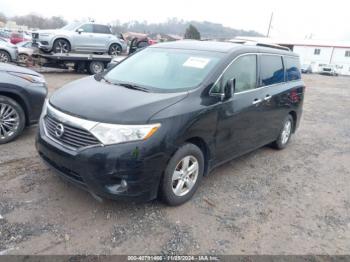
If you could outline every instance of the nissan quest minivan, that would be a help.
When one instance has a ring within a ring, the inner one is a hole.
[[[169,205],[180,205],[192,197],[204,176],[208,175],[212,169],[225,162],[266,145],[272,145],[279,150],[285,148],[300,122],[305,86],[301,78],[299,59],[293,52],[276,47],[246,44],[184,40],[150,46],[132,55],[104,73],[72,82],[54,93],[43,109],[36,144],[37,150],[44,161],[62,177],[88,191],[95,197],[115,199],[151,200],[159,196]]]

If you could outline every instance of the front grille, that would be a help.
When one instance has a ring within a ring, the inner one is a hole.
[[[327,68],[323,68],[323,71],[327,71],[328,72],[332,70],[328,68]]]
[[[64,145],[68,146],[74,149],[77,149],[85,147],[97,145],[101,144],[89,131],[79,128],[68,125],[60,122],[51,116],[46,114],[45,119],[45,125],[48,135],[53,139],[59,142]],[[62,136],[57,136],[56,132],[57,130],[57,126],[61,124],[64,130]]]
[[[38,39],[39,37],[39,33],[32,33],[32,38],[34,39]]]

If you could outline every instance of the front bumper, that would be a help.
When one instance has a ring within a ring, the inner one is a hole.
[[[52,37],[50,36],[40,36],[39,34],[39,37],[34,39],[33,38],[34,46],[36,46],[40,49],[47,51],[51,51],[52,49],[53,44]]]
[[[45,135],[41,121],[39,127],[39,132],[36,139],[36,147],[39,154],[46,164],[60,176],[66,180],[93,194],[103,198],[114,199],[131,199],[135,201],[148,201],[157,197],[160,179],[167,162],[168,157],[163,153],[157,152],[147,141],[127,143],[108,146],[97,146],[75,151],[68,149],[54,141]],[[126,188],[120,187],[123,179],[127,182]]]

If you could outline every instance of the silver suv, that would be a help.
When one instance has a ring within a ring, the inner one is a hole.
[[[121,53],[126,51],[127,45],[123,40],[112,34],[109,26],[92,23],[80,23],[76,22],[67,25],[60,29],[52,30],[40,30],[32,34],[34,42],[38,43],[39,48],[48,52],[61,53],[67,53],[71,51],[76,52],[96,52],[107,53],[111,55],[118,55]]]
[[[4,63],[11,62],[15,62],[17,59],[18,54],[18,50],[17,46],[10,43],[0,37],[0,62]]]

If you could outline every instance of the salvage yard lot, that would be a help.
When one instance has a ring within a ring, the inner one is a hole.
[[[34,147],[36,126],[26,130],[23,136],[14,142],[0,147],[0,254],[159,254],[163,253],[196,254],[231,254],[350,254],[350,78],[313,75],[303,75],[307,87],[301,126],[285,150],[278,151],[265,147],[230,162],[218,168],[205,178],[192,200],[179,207],[167,207],[158,201],[142,204],[109,201],[97,202],[87,193],[61,180],[41,162]],[[51,73],[45,75],[51,92],[66,83],[85,76],[73,73]]]

